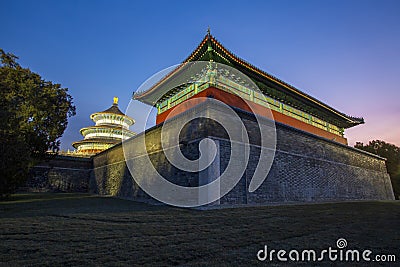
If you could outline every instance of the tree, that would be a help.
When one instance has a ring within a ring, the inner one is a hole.
[[[4,197],[15,191],[17,187],[23,184],[27,176],[30,167],[45,157],[47,150],[58,151],[60,144],[59,140],[67,126],[68,118],[75,115],[75,108],[67,88],[62,88],[60,84],[54,84],[50,81],[45,81],[40,75],[20,66],[16,61],[18,57],[10,53],[6,53],[0,48],[0,158],[0,197]]]
[[[357,142],[354,147],[371,153],[376,154],[387,159],[386,164],[387,171],[390,175],[393,188],[396,199],[399,199],[400,193],[400,147],[385,142],[380,140],[374,140],[365,145],[361,142]]]

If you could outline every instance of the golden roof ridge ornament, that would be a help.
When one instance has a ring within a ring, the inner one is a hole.
[[[113,105],[118,105],[118,102],[119,98],[115,96],[113,99]]]

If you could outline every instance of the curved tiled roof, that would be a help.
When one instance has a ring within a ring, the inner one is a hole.
[[[80,132],[83,136],[83,132],[88,130],[92,130],[101,129],[108,130],[112,131],[119,130],[125,133],[135,133],[131,131],[130,130],[125,128],[121,126],[109,125],[93,125],[95,126],[91,126],[85,127],[80,129]]]
[[[111,145],[112,144],[116,144],[122,142],[121,140],[109,138],[108,139],[104,138],[98,139],[92,138],[94,139],[85,139],[78,141],[72,143],[72,145],[75,149],[76,148],[80,145],[90,143],[94,143],[107,144]]]
[[[114,114],[123,115],[125,116],[125,114],[119,109],[117,104],[113,104],[111,107],[101,112],[96,112],[99,113],[110,113]]]
[[[346,128],[365,122],[362,118],[352,117],[340,112],[315,98],[303,92],[291,85],[263,71],[235,55],[227,49],[209,33],[208,33],[194,51],[183,62],[183,63],[146,91],[135,93],[134,98],[143,102],[154,105],[154,101],[150,100],[157,90],[173,76],[179,73],[187,63],[204,59],[210,50],[215,54],[215,57],[220,57],[227,63],[240,70],[241,70],[251,78],[259,81],[264,84],[266,83],[270,83],[280,91],[295,98],[309,106],[312,106],[324,113],[334,117],[338,120],[343,122],[339,124],[348,126]]]
[[[135,123],[135,120],[132,118],[126,115],[119,109],[118,104],[114,103],[111,107],[105,110],[100,112],[96,112],[90,115],[90,118],[93,119],[96,115],[107,114],[113,114],[122,116],[126,119],[131,122],[131,124]]]

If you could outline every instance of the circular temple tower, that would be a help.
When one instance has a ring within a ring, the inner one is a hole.
[[[133,125],[135,122],[132,118],[125,115],[118,107],[118,98],[114,96],[114,101],[111,107],[104,111],[91,114],[90,118],[95,122],[95,126],[86,127],[81,129],[80,132],[83,135],[84,139],[73,143],[73,147],[77,149],[76,153],[78,154],[90,156],[96,154],[113,146],[118,143],[135,135],[135,133],[129,130],[129,126]]]

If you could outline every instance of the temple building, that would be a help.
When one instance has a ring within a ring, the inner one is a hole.
[[[83,135],[84,139],[73,143],[73,147],[77,149],[76,154],[89,156],[94,155],[109,148],[122,141],[135,135],[135,133],[129,130],[129,127],[134,124],[135,121],[130,117],[125,115],[118,107],[118,98],[114,96],[114,101],[112,106],[104,111],[91,114],[90,118],[95,122],[95,126],[86,127],[81,129],[80,132]]]
[[[198,46],[186,60],[153,84],[147,83],[144,90],[133,94],[133,98],[148,105],[149,110],[157,112],[156,125],[136,135],[128,129],[135,121],[119,110],[117,97],[110,109],[90,115],[96,125],[80,129],[84,139],[72,144],[81,155],[90,155],[85,158],[59,156],[34,168],[28,186],[37,190],[55,190],[67,192],[87,192],[158,204],[162,203],[181,206],[203,208],[263,205],[278,203],[296,203],[362,200],[394,200],[394,195],[384,158],[349,146],[344,135],[346,129],[364,123],[364,119],[349,116],[248,63],[225,48],[208,32]],[[171,201],[175,199],[188,201],[182,204]],[[209,159],[209,165],[204,168],[202,164]],[[214,149],[203,148],[211,143]],[[233,178],[235,183],[225,187]],[[189,162],[188,168],[180,163]]]
[[[324,138],[347,145],[347,140],[344,136],[345,129],[364,123],[364,119],[349,116],[333,108],[283,81],[261,70],[235,55],[227,49],[208,32],[199,45],[182,64],[199,61],[210,61],[210,68],[194,82],[188,82],[173,88],[169,84],[174,79],[179,79],[183,72],[181,67],[178,68],[150,89],[134,94],[135,99],[156,107],[158,111],[156,123],[162,123],[173,109],[179,109],[176,115],[192,107],[181,103],[189,99],[210,96],[229,105],[243,110],[252,112],[268,107],[271,111],[275,121]],[[238,70],[248,76],[252,80],[253,85],[242,80],[222,67],[218,67],[218,62]],[[247,104],[243,103],[243,99],[251,103],[251,111]],[[256,91],[254,84],[258,87]]]

